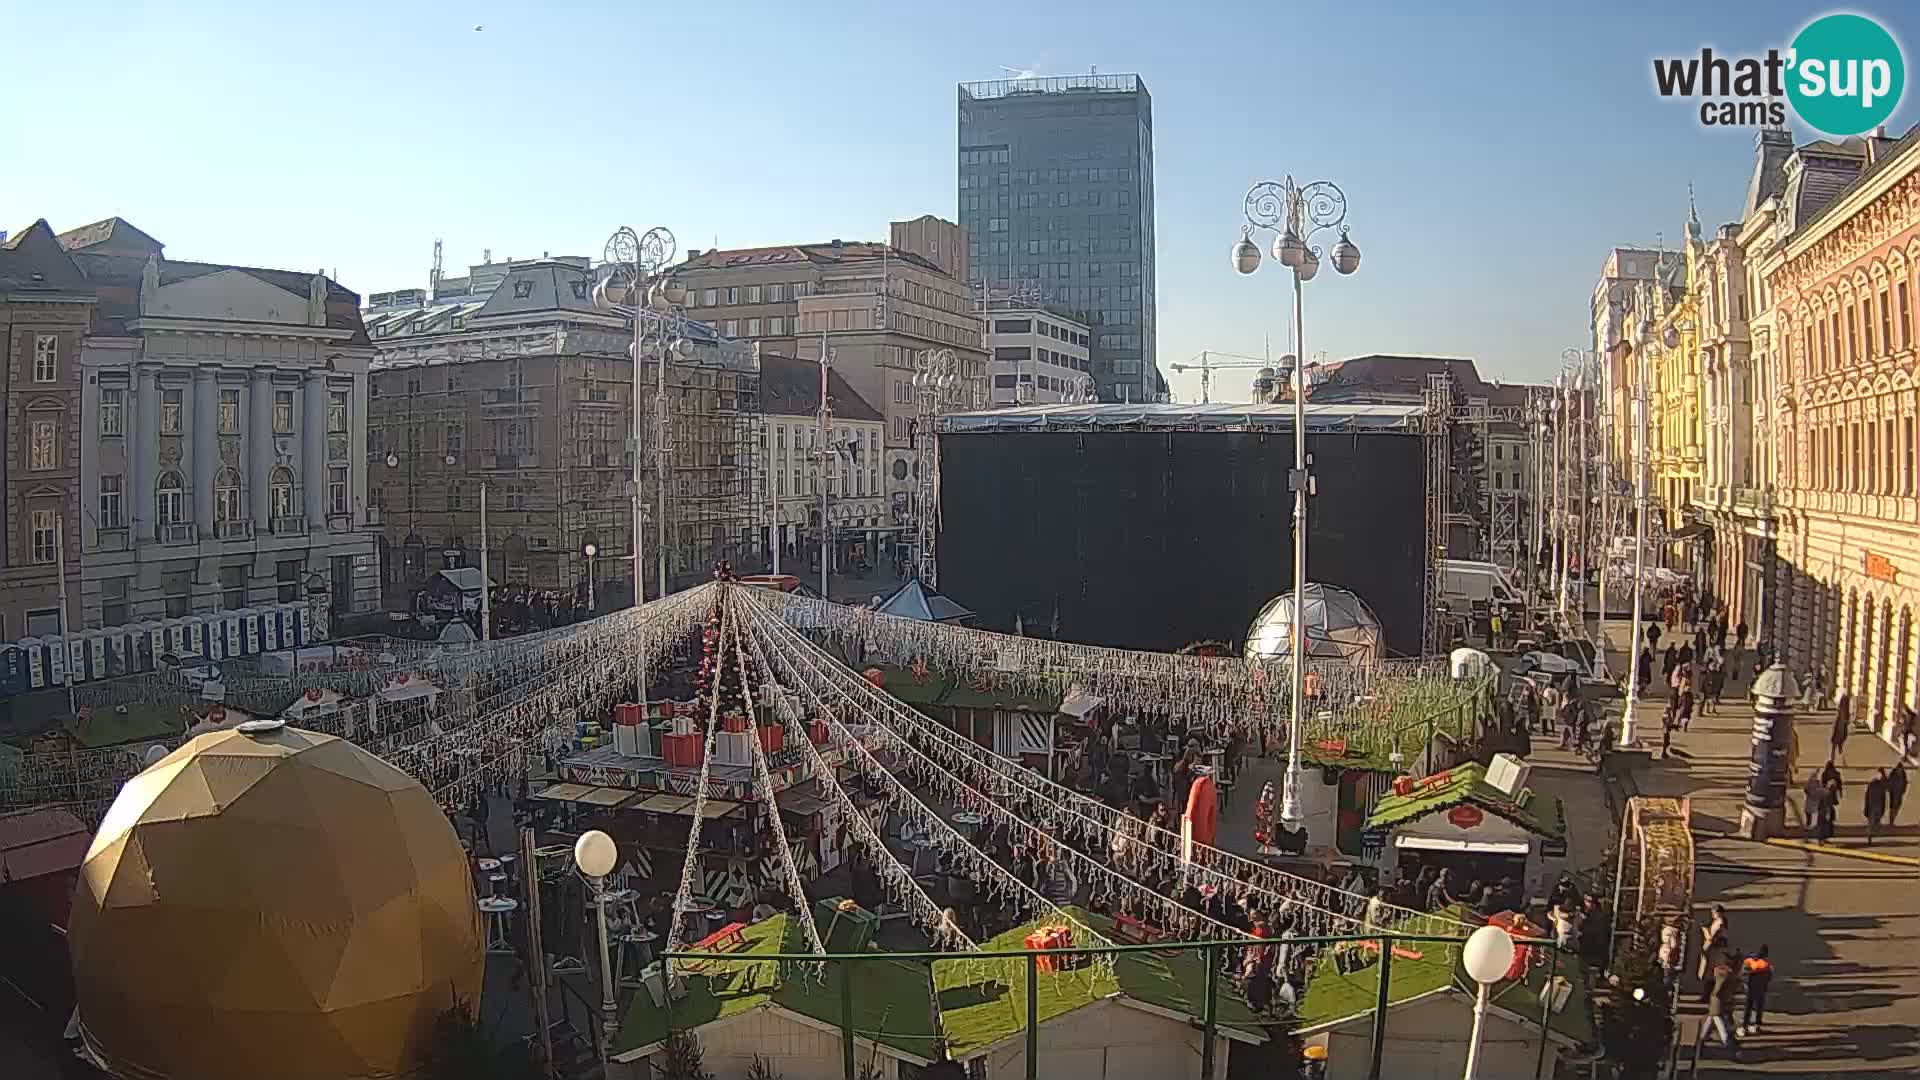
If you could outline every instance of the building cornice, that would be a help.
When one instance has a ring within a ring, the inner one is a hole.
[[[244,337],[277,338],[339,342],[352,339],[359,331],[352,329],[195,319],[182,319],[159,316],[144,316],[126,323],[128,329],[144,334],[169,332],[215,334]]]

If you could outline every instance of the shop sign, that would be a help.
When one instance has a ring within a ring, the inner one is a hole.
[[[1871,579],[1891,584],[1897,584],[1898,570],[1894,563],[1884,555],[1871,551],[1863,552],[1863,572]]]
[[[1482,824],[1484,820],[1484,813],[1477,807],[1470,805],[1455,806],[1447,813],[1447,821],[1462,830],[1470,830]]]

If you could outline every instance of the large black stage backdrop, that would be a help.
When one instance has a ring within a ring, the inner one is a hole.
[[[1120,648],[1171,651],[1198,640],[1243,641],[1252,619],[1268,600],[1292,587],[1291,497],[1286,480],[1293,461],[1293,436],[1285,432],[1025,432],[1001,431],[941,435],[940,591],[977,613],[982,628],[1010,632],[1018,618],[1027,633]],[[1309,579],[1354,591],[1382,620],[1390,655],[1417,655],[1421,648],[1424,523],[1423,442],[1415,434],[1369,433],[1309,435],[1319,493],[1309,504]]]

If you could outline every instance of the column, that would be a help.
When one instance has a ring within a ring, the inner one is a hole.
[[[199,537],[203,540],[215,538],[214,518],[215,514],[214,495],[215,478],[220,468],[217,450],[217,395],[213,368],[204,366],[195,370],[190,435],[191,451],[189,457],[194,517]]]
[[[137,425],[127,438],[127,451],[132,460],[134,474],[131,487],[123,496],[134,524],[134,540],[150,542],[156,538],[156,486],[158,461],[160,392],[158,384],[159,366],[147,365],[138,369],[132,393]]]
[[[326,393],[325,371],[313,370],[306,374],[303,390],[302,444],[303,448],[301,465],[305,495],[304,506],[309,529],[325,529],[326,469],[325,433]]]
[[[248,463],[251,514],[256,535],[266,535],[270,528],[271,504],[270,476],[276,458],[272,429],[273,393],[270,368],[254,368],[250,375],[247,405],[248,429],[245,457]]]

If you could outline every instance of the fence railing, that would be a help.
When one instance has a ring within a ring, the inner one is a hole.
[[[668,987],[681,978],[711,978],[675,966],[684,963],[700,964],[702,972],[742,970],[740,965],[772,964],[789,978],[816,978],[823,990],[837,991],[838,1022],[814,1016],[815,1021],[833,1023],[838,1035],[844,1080],[861,1080],[872,1073],[859,1067],[859,1042],[873,1044],[882,1032],[860,1030],[855,1021],[858,965],[912,963],[975,965],[1002,965],[1009,993],[1015,979],[1023,978],[1024,1076],[1029,1080],[1040,1078],[1040,972],[1074,968],[1081,963],[1108,963],[1119,956],[1162,957],[1175,952],[1201,954],[1204,968],[1197,1021],[1202,1032],[1199,1075],[1206,1080],[1226,1075],[1226,1063],[1219,1060],[1221,979],[1235,983],[1220,952],[1253,948],[1307,948],[1315,950],[1316,975],[1337,963],[1340,948],[1371,950],[1376,977],[1371,1008],[1314,1021],[1317,1027],[1370,1015],[1368,1080],[1389,1080],[1382,1071],[1389,1037],[1388,1014],[1394,1002],[1393,967],[1397,948],[1413,945],[1445,946],[1448,969],[1468,938],[1392,933],[1245,939],[966,952],[763,953],[661,952]],[[1553,988],[1560,970],[1560,950],[1548,940],[1516,937],[1527,967],[1544,966],[1545,976],[1537,1017],[1538,1039],[1531,1077],[1538,1080],[1546,1075],[1548,1045],[1555,1005]],[[663,986],[666,1038],[638,1048],[661,1054],[671,1037],[694,1032],[702,1021],[675,1020],[675,993]],[[1268,1022],[1276,1029],[1291,1029],[1299,1021],[1276,1015]],[[927,1056],[940,1054],[945,1040],[934,1035]],[[834,967],[849,968],[838,978],[825,977]],[[861,988],[886,985],[879,980],[860,980]]]

